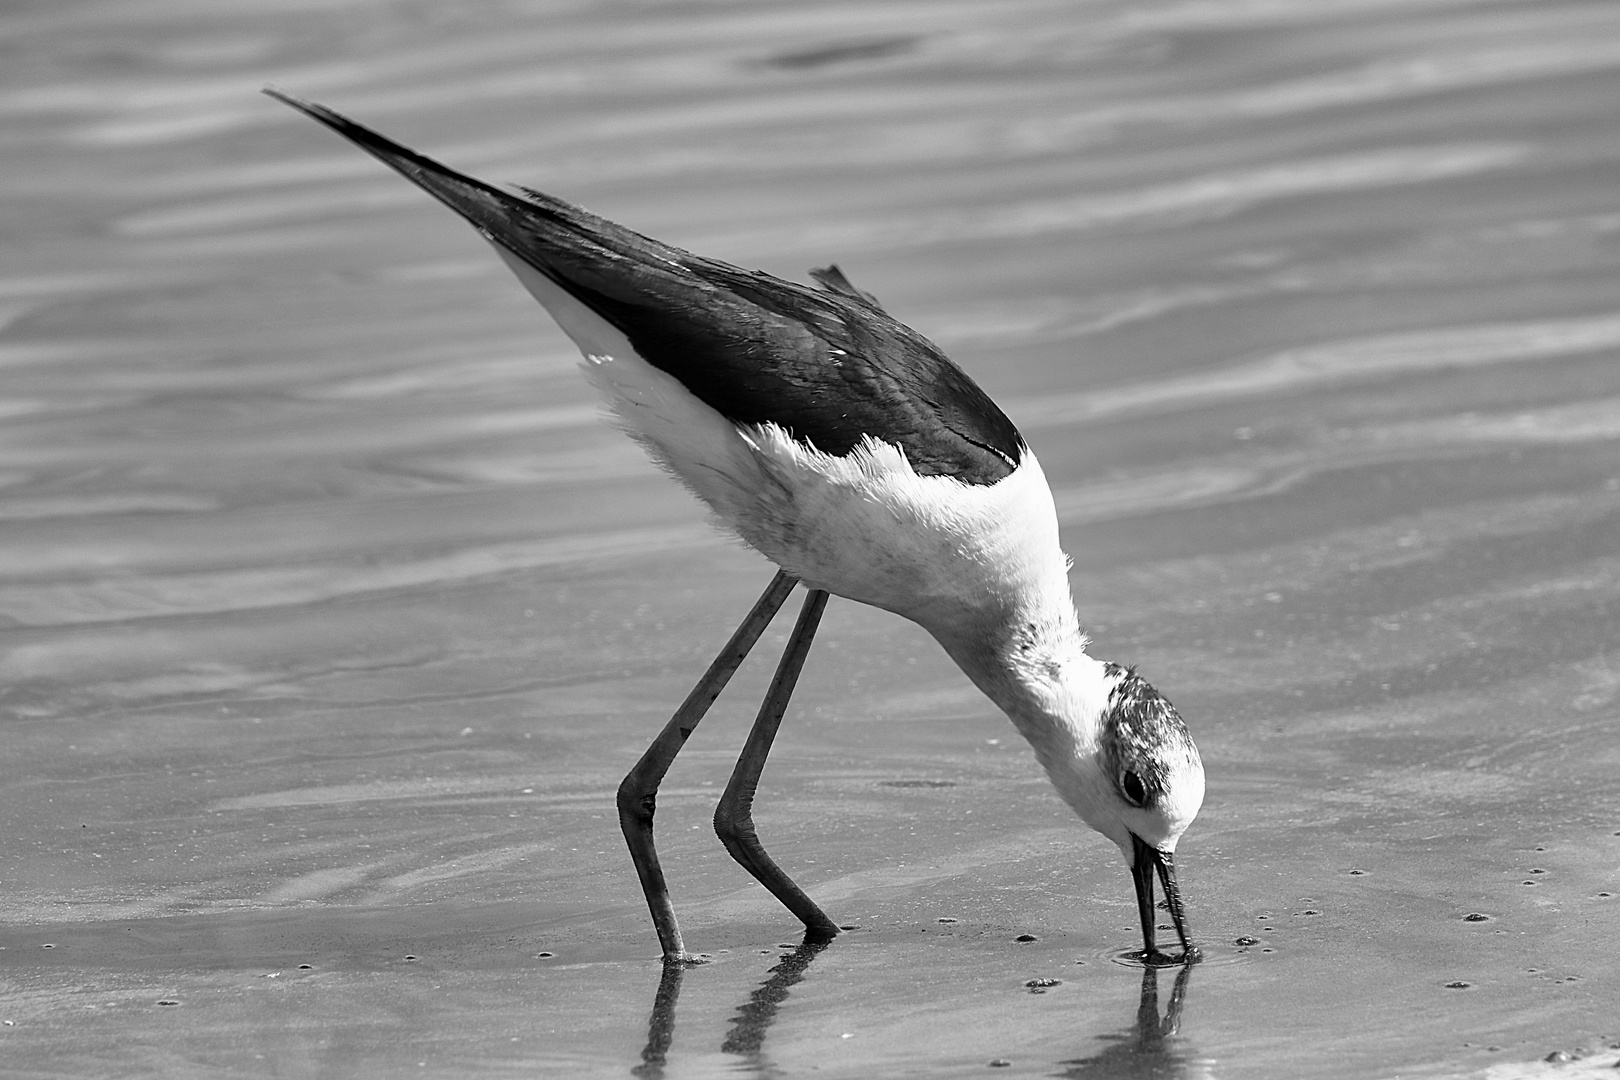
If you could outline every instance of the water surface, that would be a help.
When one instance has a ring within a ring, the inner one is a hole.
[[[515,4],[14,2],[0,18],[0,724],[0,1055],[18,1076],[959,1075],[1243,1077],[1579,1075],[1612,1065],[1620,906],[1620,219],[1620,11],[1598,0]],[[1078,606],[1102,657],[1139,664],[1191,721],[1210,774],[1209,800],[1179,859],[1206,965],[1148,977],[1111,959],[1133,943],[1134,905],[1119,856],[1058,804],[1015,733],[917,628],[835,601],[764,780],[758,823],[777,856],[850,933],[823,951],[797,949],[791,919],[726,857],[706,825],[771,663],[747,666],[671,772],[660,806],[661,847],[689,939],[716,961],[661,984],[655,941],[616,827],[612,789],[770,576],[598,416],[568,343],[472,232],[380,166],[256,91],[268,82],[328,103],[466,171],[548,189],[673,243],[792,278],[830,260],[959,360],[1023,428],[1055,486]]]

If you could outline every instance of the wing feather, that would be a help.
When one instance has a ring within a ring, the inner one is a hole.
[[[1022,457],[1024,442],[1013,424],[970,377],[924,337],[887,315],[873,298],[855,289],[835,267],[815,274],[828,288],[824,291],[700,256],[649,238],[555,197],[525,188],[514,194],[454,171],[326,108],[274,90],[265,91],[348,138],[456,211],[492,241],[533,267],[619,329],[645,360],[674,377],[718,413],[739,424],[774,423],[823,452],[843,457],[869,436],[900,446],[918,474],[951,476],[970,484],[992,484],[1010,474]]]

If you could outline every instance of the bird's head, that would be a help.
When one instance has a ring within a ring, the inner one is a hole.
[[[1117,675],[1103,716],[1098,758],[1108,785],[1108,816],[1093,825],[1119,845],[1130,863],[1134,837],[1157,850],[1173,853],[1178,839],[1199,812],[1206,788],[1202,761],[1183,720],[1170,702],[1134,670],[1107,665]]]
[[[1197,956],[1190,943],[1174,863],[1175,846],[1200,809],[1206,788],[1201,758],[1182,719],[1170,702],[1132,669],[1104,663],[1096,740],[1081,745],[1067,769],[1053,771],[1060,792],[1086,823],[1113,841],[1121,850],[1134,879],[1144,939],[1143,957],[1151,964],[1169,959],[1154,947],[1154,876],[1162,883],[1167,906],[1187,960]]]

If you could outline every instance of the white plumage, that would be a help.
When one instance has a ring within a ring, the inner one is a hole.
[[[619,790],[620,818],[668,960],[688,960],[652,843],[656,787],[684,741],[797,580],[810,590],[804,614],[716,815],[716,828],[734,856],[804,921],[811,936],[830,936],[839,930],[767,855],[754,832],[749,810],[760,773],[828,593],[896,612],[926,628],[1027,739],[1060,794],[1087,823],[1118,844],[1134,876],[1147,963],[1169,961],[1154,946],[1153,874],[1162,881],[1185,959],[1191,958],[1172,854],[1203,800],[1204,778],[1199,756],[1174,708],[1133,671],[1091,658],[1072,603],[1052,495],[1039,462],[995,404],[926,340],[896,323],[834,268],[816,272],[828,294],[681,252],[537,192],[512,195],[452,171],[324,108],[274,94],[353,140],[467,218],[580,348],[586,374],[626,431],[712,510],[717,520],[781,568],[775,582]]]

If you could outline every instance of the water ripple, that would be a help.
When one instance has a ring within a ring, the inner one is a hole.
[[[150,574],[79,582],[19,583],[0,585],[0,615],[20,625],[42,627],[312,604],[358,594],[454,582],[546,566],[669,552],[727,543],[715,530],[701,526],[667,526],[470,547],[441,555],[355,565],[351,563],[263,566],[174,574]]]
[[[1575,318],[1467,325],[1370,336],[1286,350],[1266,358],[1213,371],[1012,403],[1007,412],[1023,427],[1059,426],[1125,414],[1156,413],[1203,407],[1238,398],[1277,396],[1348,382],[1492,365],[1545,361],[1620,348],[1620,314],[1604,314]]]
[[[906,214],[822,224],[800,224],[787,234],[778,230],[709,236],[700,246],[759,249],[797,247],[840,252],[994,240],[1017,240],[1126,224],[1144,226],[1177,224],[1226,216],[1268,202],[1306,196],[1427,183],[1507,170],[1533,158],[1533,145],[1501,142],[1401,147],[1273,163],[1247,169],[1212,172],[1191,179],[1095,194],[1026,200],[994,208]]]

